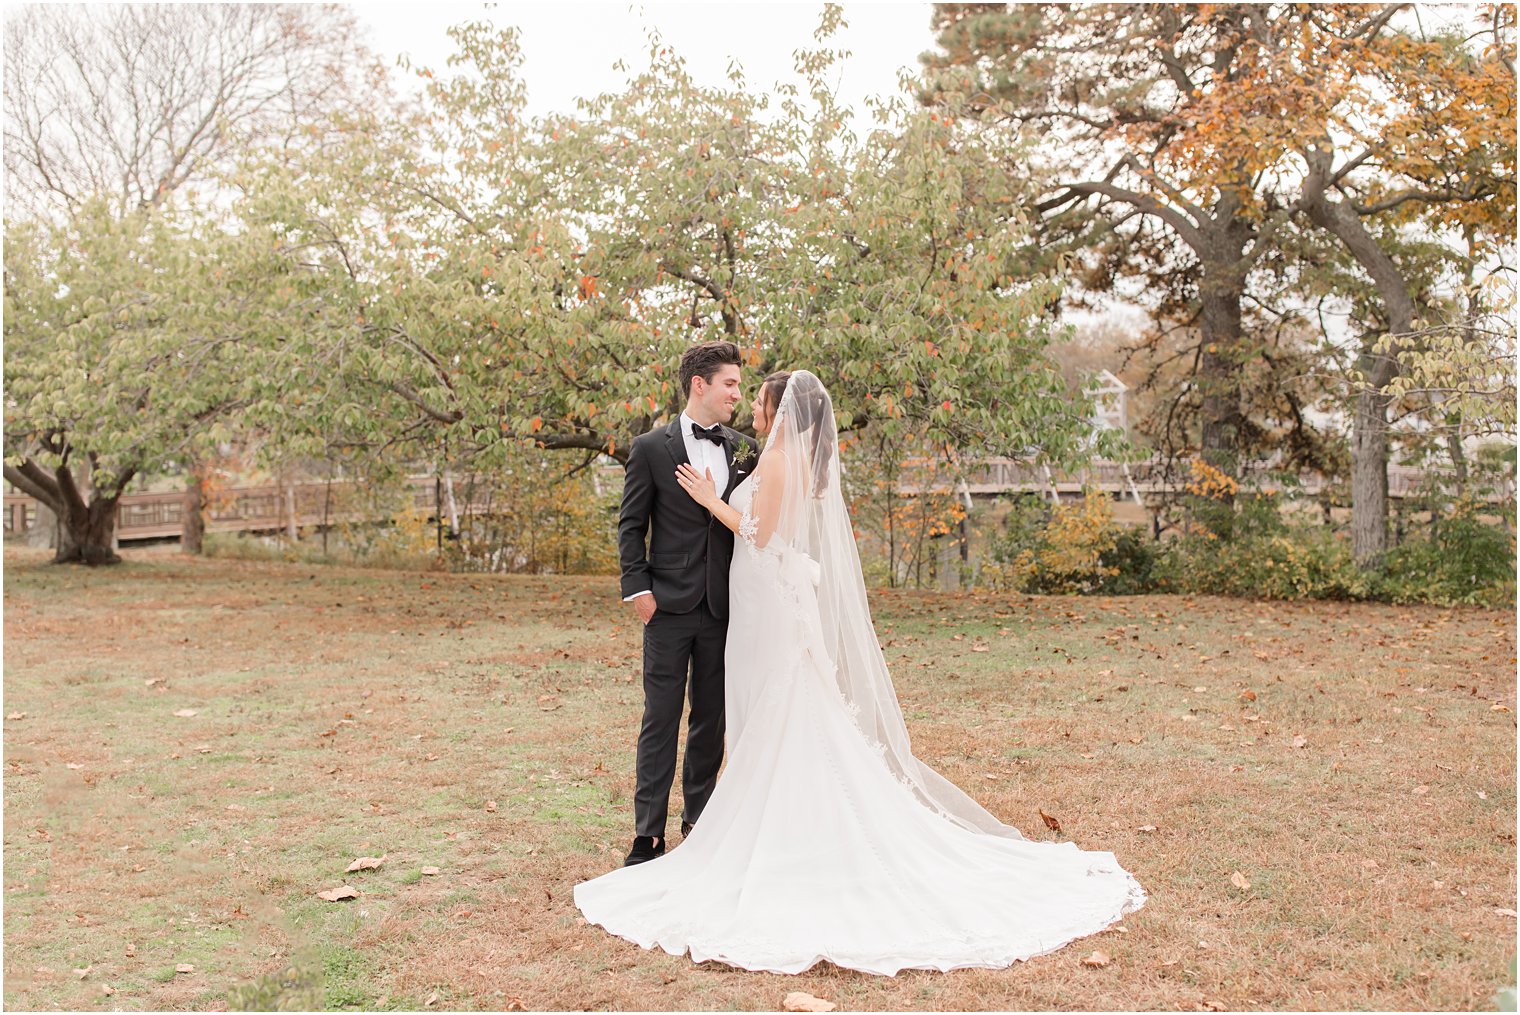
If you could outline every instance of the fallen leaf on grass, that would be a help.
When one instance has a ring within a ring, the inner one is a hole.
[[[102,993],[106,996],[113,996],[116,992],[116,988],[109,985],[102,985]]]
[[[1249,891],[1251,887],[1251,883],[1246,879],[1242,873],[1237,870],[1233,872],[1230,878],[1231,883],[1237,888],[1243,891]]]
[[[91,966],[93,965],[80,968],[75,968],[72,970],[75,976],[81,980],[87,977],[93,967]]]
[[[148,678],[144,681],[146,686],[151,687],[165,683],[165,678],[156,677],[154,678]]]
[[[1308,742],[1306,736],[1299,735],[1294,737],[1293,742],[1293,746],[1296,748],[1302,748],[1306,746]]]
[[[23,711],[6,714],[6,720],[19,720],[24,719],[27,713]]]
[[[386,858],[383,854],[381,857],[360,857],[355,860],[346,868],[346,872],[353,872],[374,869],[380,867]]]
[[[430,1007],[437,1003],[439,996],[438,992],[434,990],[424,1002],[425,1006]]]
[[[790,1012],[827,1012],[833,1010],[837,1007],[834,1003],[821,999],[809,993],[798,991],[787,994],[783,1002],[784,1010]]]
[[[497,803],[493,800],[487,800],[484,806],[485,811],[489,813],[495,813],[497,810]]]
[[[176,973],[187,974],[193,973],[195,970],[194,964],[182,963],[176,965],[175,969]]]
[[[174,716],[186,718],[195,716],[198,714],[198,710],[186,708],[178,710],[173,713]]]
[[[326,901],[334,902],[361,897],[360,893],[347,885],[317,893],[317,897]]]
[[[1043,809],[1038,809],[1039,814],[1047,828],[1058,833],[1062,833],[1062,828],[1059,820],[1043,811]]]
[[[70,762],[66,764],[66,768],[70,770],[79,770],[85,767],[81,764]]]
[[[1245,701],[1253,701],[1257,700],[1257,694],[1252,690],[1246,689],[1238,696]]]
[[[1089,955],[1081,960],[1081,965],[1092,968],[1101,968],[1110,964],[1110,957],[1104,952],[1100,950],[1095,950]]]
[[[1422,784],[1413,788],[1411,792],[1415,795],[1424,795],[1429,792],[1430,786]]]
[[[1137,831],[1144,833],[1153,833],[1157,831],[1157,826],[1150,824],[1138,826]]]
[[[1517,918],[1517,912],[1515,909],[1499,907],[1494,907],[1494,912],[1499,915],[1513,918]]]
[[[420,873],[425,876],[434,876],[440,873],[440,868],[433,866],[421,868]]]

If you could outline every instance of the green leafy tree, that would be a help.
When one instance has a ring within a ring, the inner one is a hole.
[[[102,202],[85,206],[66,225],[13,227],[5,248],[5,478],[49,508],[58,518],[57,562],[114,563],[113,541],[118,501],[131,479],[180,459],[196,440],[227,440],[229,418],[261,397],[252,380],[268,369],[282,332],[291,322],[266,287],[275,274],[254,270],[259,263],[279,272],[258,234],[224,235],[213,229],[190,230],[165,208],[118,216]]]
[[[296,335],[307,372],[293,387],[324,408],[302,438],[315,447],[379,447],[442,435],[460,456],[502,456],[514,441],[624,458],[629,442],[682,402],[672,367],[691,341],[727,334],[740,344],[758,369],[810,367],[830,379],[840,426],[854,429],[876,419],[960,447],[1072,457],[1085,453],[1087,408],[1070,398],[1045,354],[1054,284],[1012,258],[1025,245],[1018,178],[1007,171],[1020,152],[1003,134],[939,112],[886,109],[886,123],[861,142],[849,136],[822,80],[835,54],[825,47],[799,55],[800,88],[783,89],[783,116],[766,116],[765,100],[735,77],[730,88],[700,88],[661,41],[652,42],[651,67],[621,92],[587,100],[579,116],[526,121],[516,33],[473,23],[455,28],[454,74],[432,78],[422,107],[411,120],[353,122],[345,141],[298,167],[252,168],[240,214],[282,236],[314,299],[351,308],[328,328]],[[818,34],[824,44],[841,16],[831,7]]]
[[[276,277],[289,266],[270,260],[271,238],[236,223],[228,230],[216,210],[225,194],[218,178],[234,157],[250,151],[293,152],[321,142],[321,117],[363,98],[372,106],[387,96],[348,12],[332,5],[123,5],[101,8],[34,5],[5,20],[5,164],[8,175],[5,266],[5,477],[56,516],[55,560],[100,563],[115,562],[114,533],[118,500],[132,478],[203,457],[207,447],[227,435],[232,414],[257,403],[255,382],[268,363],[251,357],[254,344],[277,345],[290,321]]]

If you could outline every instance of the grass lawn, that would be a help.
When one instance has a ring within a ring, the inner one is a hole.
[[[51,567],[37,551],[7,550],[4,579],[4,1005],[11,1009],[217,1009],[245,1004],[335,1008],[778,1009],[787,992],[802,989],[851,1009],[1485,1009],[1510,978],[1516,931],[1515,612],[1176,597],[1074,598],[879,592],[872,605],[918,754],[1027,835],[1051,838],[1036,812],[1043,808],[1083,847],[1113,851],[1151,894],[1147,906],[1115,929],[1007,970],[873,977],[823,966],[795,978],[743,972],[647,952],[581,922],[571,887],[618,864],[630,838],[640,641],[609,579],[438,575],[197,559],[143,551],[104,571]],[[361,896],[327,903],[315,893],[348,884]],[[346,875],[354,858],[384,856],[380,868]],[[1099,969],[1080,963],[1097,948],[1112,960]]]

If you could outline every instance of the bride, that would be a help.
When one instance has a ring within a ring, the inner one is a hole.
[[[1145,893],[1109,852],[1084,852],[1073,844],[1028,841],[912,755],[903,719],[872,627],[856,546],[840,487],[837,435],[830,396],[815,374],[799,371],[767,378],[753,404],[756,431],[769,438],[753,473],[723,503],[709,479],[682,465],[682,488],[740,537],[730,571],[731,609],[726,655],[727,766],[696,827],[677,849],[647,863],[621,868],[575,887],[575,902],[589,921],[642,946],[753,970],[794,974],[823,960],[868,973],[893,975],[902,969],[997,968],[1054,950],[1107,927],[1145,903]]]

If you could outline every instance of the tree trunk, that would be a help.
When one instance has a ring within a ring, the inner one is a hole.
[[[125,469],[106,493],[87,481],[78,483],[67,464],[60,465],[50,474],[28,459],[18,466],[4,465],[4,475],[14,486],[37,499],[57,516],[54,563],[81,563],[93,566],[119,563],[121,559],[116,550],[116,528],[120,496],[135,473],[135,469]],[[88,500],[82,488],[88,488]]]
[[[67,562],[80,562],[93,566],[118,563],[122,560],[116,550],[116,530],[119,502],[116,497],[92,499],[88,506],[82,526],[74,541],[74,552],[78,555]],[[63,563],[62,554],[54,559]]]
[[[1372,388],[1365,386],[1357,393],[1351,442],[1352,472],[1352,520],[1351,527],[1353,556],[1363,570],[1379,567],[1388,548],[1388,432],[1387,409],[1391,399]]]
[[[294,480],[287,478],[284,490],[284,495],[286,514],[286,535],[288,540],[291,544],[298,542],[299,538],[297,507]]]
[[[1395,377],[1398,365],[1392,355],[1376,353],[1373,347],[1381,333],[1369,333],[1357,364],[1363,379],[1356,395],[1352,440],[1352,540],[1354,560],[1363,571],[1379,567],[1388,548],[1388,398],[1380,393]],[[1396,337],[1410,334],[1416,310],[1409,286],[1395,260],[1382,248],[1350,203],[1332,198],[1329,192],[1333,147],[1327,137],[1302,151],[1309,166],[1301,202],[1313,222],[1336,237],[1373,281],[1386,315],[1387,333]]]
[[[459,537],[459,514],[455,494],[452,472],[446,469],[443,472],[443,485],[444,501],[447,512],[450,538],[456,541]]]
[[[1241,391],[1238,353],[1241,331],[1241,296],[1236,287],[1217,287],[1205,276],[1201,304],[1203,350],[1200,357],[1199,382],[1202,400],[1201,452],[1205,462],[1234,479],[1239,475],[1238,443]],[[1226,494],[1226,503],[1234,499]]]
[[[1469,470],[1468,463],[1460,432],[1448,433],[1446,440],[1447,446],[1454,470],[1454,477],[1459,496],[1465,495],[1469,478]]]
[[[186,486],[182,510],[181,552],[188,554],[202,554],[205,528],[204,508],[205,504],[205,476],[201,468],[197,465],[192,470]]]

